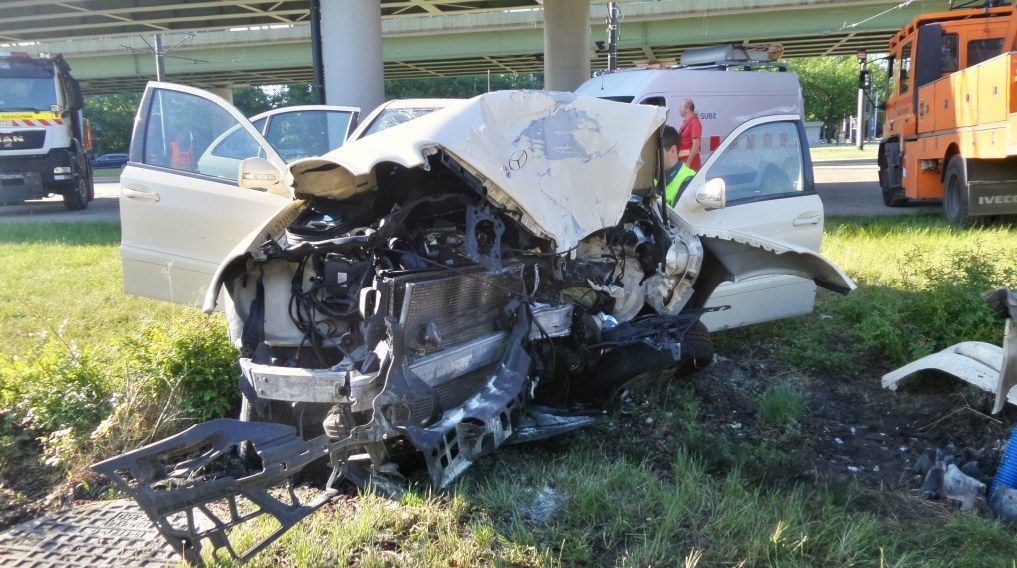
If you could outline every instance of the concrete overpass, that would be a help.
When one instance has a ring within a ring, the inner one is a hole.
[[[9,0],[0,9],[0,37],[22,47],[0,47],[64,53],[89,93],[137,90],[156,73],[152,56],[130,52],[122,46],[145,47],[138,34],[169,33],[193,29],[203,30],[183,43],[166,62],[168,80],[209,87],[308,82],[312,80],[310,35],[306,0],[264,2],[233,0],[183,2],[174,13],[156,10],[165,0],[137,0],[132,8],[85,9],[106,0],[65,0],[61,2]],[[921,12],[944,9],[942,1],[853,0],[660,0],[622,2],[620,65],[671,64],[688,47],[725,42],[753,43],[782,42],[787,57],[852,53],[862,46],[872,52],[884,50],[890,34]],[[461,0],[457,2],[381,0],[384,70],[387,78],[499,73],[540,72],[544,70],[543,11],[536,0]],[[604,5],[598,2],[590,10],[591,39],[604,40]],[[606,67],[607,53],[589,42],[591,68]],[[166,43],[176,41],[168,34]]]

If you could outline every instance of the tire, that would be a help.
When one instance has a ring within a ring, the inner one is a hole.
[[[963,160],[960,156],[955,156],[948,163],[944,176],[944,188],[943,209],[944,217],[953,225],[960,227],[970,227],[982,222],[981,218],[973,217],[968,214],[968,182]]]
[[[644,344],[620,348],[607,355],[602,361],[585,373],[581,381],[582,392],[575,395],[577,399],[588,402],[605,400],[640,374],[663,370],[673,364],[673,358],[669,352],[656,349]]]
[[[708,330],[702,322],[697,322],[695,326],[688,332],[682,344],[682,357],[676,368],[675,377],[682,378],[693,374],[707,367],[712,363],[714,356],[714,347]]]
[[[90,184],[87,175],[79,175],[77,180],[72,189],[67,190],[63,195],[63,202],[66,208],[71,211],[77,211],[86,209],[89,202],[89,191]]]
[[[90,201],[94,200],[95,195],[94,172],[93,168],[90,163],[87,167],[87,176],[88,196],[88,200]]]
[[[908,205],[908,200],[906,196],[903,187],[890,187],[891,180],[889,178],[889,166],[886,154],[886,146],[891,145],[896,149],[898,144],[895,140],[881,143],[877,160],[879,171],[879,178],[883,202],[886,207],[902,207]]]
[[[708,330],[704,324],[697,322],[693,328],[687,333],[681,345],[682,349],[681,359],[676,363],[669,351],[662,351],[643,344],[622,348],[610,354],[602,361],[587,372],[582,383],[584,392],[579,396],[588,401],[606,399],[639,375],[645,373],[663,370],[673,366],[677,368],[674,377],[679,378],[688,376],[708,366],[713,361],[714,349]]]
[[[905,196],[903,188],[898,187],[896,188],[882,188],[882,196],[884,204],[889,207],[902,207],[908,205],[908,200]]]

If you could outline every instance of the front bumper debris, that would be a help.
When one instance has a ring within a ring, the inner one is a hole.
[[[335,492],[329,491],[310,503],[303,504],[292,487],[293,477],[313,461],[326,455],[328,439],[324,436],[307,441],[302,440],[294,427],[272,423],[257,423],[226,419],[219,419],[194,426],[172,437],[93,465],[92,470],[107,477],[122,491],[135,500],[153,522],[161,534],[189,564],[202,564],[203,541],[209,541],[214,557],[224,548],[233,560],[245,561],[265,548],[298,522],[328,502]],[[236,551],[226,533],[231,529],[266,516],[271,517],[277,525],[271,533],[244,551]],[[247,475],[235,460],[235,449],[245,442],[251,445],[261,462],[261,470]]]

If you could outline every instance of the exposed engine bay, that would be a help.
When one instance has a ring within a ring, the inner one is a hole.
[[[93,466],[140,503],[161,531],[189,561],[199,561],[203,539],[237,559],[249,558],[325,501],[303,504],[286,484],[306,466],[326,458],[331,470],[328,489],[344,478],[361,486],[396,487],[401,479],[423,471],[434,487],[446,487],[478,458],[506,443],[537,440],[593,423],[635,378],[674,367],[678,377],[710,364],[713,353],[708,334],[698,319],[714,287],[732,274],[712,257],[702,238],[665,207],[651,177],[634,173],[663,120],[663,112],[649,107],[633,110],[645,122],[625,160],[629,185],[609,191],[591,187],[589,203],[554,168],[587,169],[617,153],[609,143],[614,134],[604,124],[582,116],[608,101],[577,110],[574,100],[553,100],[549,110],[531,110],[529,128],[503,135],[510,159],[503,179],[519,178],[527,155],[548,208],[528,201],[477,163],[467,163],[447,146],[429,145],[416,162],[376,161],[358,171],[341,165],[358,161],[356,143],[338,150],[334,161],[312,160],[294,165],[297,200],[222,265],[209,298],[224,301],[233,341],[240,353],[242,409],[240,421],[217,420]],[[266,513],[276,519],[280,528],[245,553],[233,550],[226,530]],[[246,469],[204,480],[209,468],[232,453],[239,454]],[[350,190],[307,192],[309,181],[321,188],[327,175],[345,177]],[[729,247],[742,246],[732,237],[716,234],[705,238]],[[509,107],[504,95],[480,111]],[[577,145],[580,151],[563,157],[552,154]],[[410,122],[380,134],[409,132]],[[576,213],[554,217],[555,208]]]
[[[378,191],[343,202],[315,199],[296,216],[279,239],[270,239],[253,252],[243,274],[227,282],[231,319],[243,369],[244,419],[296,425],[305,437],[322,433],[348,449],[331,452],[333,464],[341,467],[353,455],[368,452],[374,469],[397,466],[395,457],[408,449],[423,455],[432,484],[443,487],[477,457],[501,445],[523,422],[529,404],[563,408],[600,406],[637,374],[681,363],[689,369],[709,363],[710,355],[681,349],[684,337],[698,322],[698,310],[681,313],[703,259],[697,237],[685,240],[667,228],[652,197],[632,197],[619,224],[591,235],[570,251],[556,254],[552,243],[520,228],[507,213],[486,202],[483,189],[445,153],[432,155],[429,169],[407,171],[399,165],[378,173]],[[659,296],[662,314],[647,304],[647,289],[666,277],[671,285]],[[618,358],[637,359],[619,367]]]

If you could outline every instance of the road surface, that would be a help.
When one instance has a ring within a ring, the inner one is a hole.
[[[814,162],[814,172],[817,192],[823,201],[826,217],[842,216],[859,217],[890,215],[908,215],[922,213],[940,214],[940,203],[935,203],[893,208],[883,205],[878,178],[878,168],[875,159],[849,159]]]
[[[119,223],[119,211],[118,204],[119,182],[97,181],[95,185],[95,197],[89,204],[87,209],[80,211],[69,211],[64,207],[61,195],[42,200],[24,202],[20,205],[8,206],[0,206],[0,222],[11,221],[69,222],[98,221],[114,222]]]
[[[874,159],[852,159],[817,162],[814,165],[817,191],[823,201],[827,217],[841,216],[908,215],[920,213],[939,213],[939,204],[891,208],[883,206],[878,180],[877,166]],[[0,221],[102,221],[119,222],[118,197],[119,183],[107,181],[96,183],[96,197],[85,211],[70,212],[65,209],[60,196],[15,206],[0,206]]]

